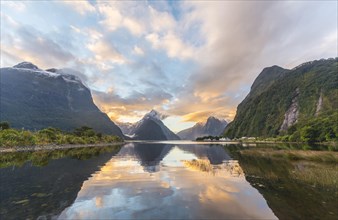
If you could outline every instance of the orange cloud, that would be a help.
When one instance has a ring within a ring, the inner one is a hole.
[[[226,119],[227,121],[231,121],[234,117],[236,113],[236,109],[219,108],[212,111],[209,110],[205,111],[199,111],[190,113],[183,116],[183,121],[188,122],[199,122],[206,121],[208,117],[213,116],[215,116],[219,118]]]

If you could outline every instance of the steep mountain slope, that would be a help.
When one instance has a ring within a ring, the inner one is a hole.
[[[127,135],[131,135],[134,128],[135,124],[127,122],[126,123],[120,122],[116,122],[116,124],[121,130],[123,134]]]
[[[101,112],[93,102],[90,90],[83,84],[79,78],[62,70],[51,69],[47,71],[42,70],[33,64],[27,62],[23,62],[11,68],[1,68],[1,96],[0,121],[7,121],[15,128],[23,128],[32,130],[36,130],[51,126],[70,131],[81,126],[90,126],[98,132],[117,135],[122,137],[123,135],[120,129],[111,121],[107,115]]]
[[[225,130],[225,135],[231,138],[235,137],[250,136],[261,136],[266,137],[284,134],[298,124],[306,124],[308,120],[325,115],[331,115],[338,111],[338,58],[332,59],[324,59],[305,63],[298,66],[291,70],[287,70],[276,66],[265,68],[252,85],[250,93],[247,96],[237,108],[237,113],[233,122],[228,125]]]
[[[204,133],[204,127],[205,123],[199,122],[194,125],[194,126],[183,130],[177,133],[178,136],[183,140],[194,140],[198,137],[205,136]]]
[[[204,130],[205,134],[213,136],[217,136],[221,134],[225,127],[226,127],[227,123],[224,119],[219,119],[212,116],[208,118],[206,124],[204,126]]]
[[[134,125],[134,127],[130,133],[130,137],[131,137],[136,140],[179,140],[180,138],[168,128],[165,126],[161,120],[161,114],[154,110],[153,110],[148,113],[138,122]]]
[[[212,116],[207,119],[206,123],[200,123],[202,122],[197,123],[192,127],[181,131],[176,134],[182,139],[185,140],[194,140],[198,137],[207,136],[211,135],[212,136],[218,136],[222,134],[224,130],[228,123],[224,120],[218,119]]]

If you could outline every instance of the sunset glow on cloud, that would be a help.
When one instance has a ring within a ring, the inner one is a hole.
[[[12,66],[23,61],[29,61],[44,69],[49,68],[70,68],[76,70],[78,75],[91,90],[94,101],[113,121],[134,122],[138,120],[148,111],[155,109],[169,116],[164,121],[172,130],[179,131],[207,118],[210,114],[229,120],[233,119],[236,113],[236,107],[247,94],[253,81],[264,67],[276,65],[286,68],[291,68],[306,61],[337,56],[337,1],[318,2],[299,1],[295,2],[283,1],[186,1],[98,1],[1,1],[1,67]]]

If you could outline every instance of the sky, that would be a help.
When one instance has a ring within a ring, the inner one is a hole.
[[[164,123],[171,129],[177,132],[207,118],[211,115],[231,121],[236,113],[236,107],[247,95],[254,80],[265,67],[276,65],[286,68],[292,68],[304,62],[324,58],[337,57],[337,1],[105,1],[95,0],[71,1],[1,1],[1,67],[12,66],[23,61],[31,62],[43,69],[52,68],[71,68],[91,90],[95,104],[115,122],[135,122],[152,109],[159,111],[164,115]]]

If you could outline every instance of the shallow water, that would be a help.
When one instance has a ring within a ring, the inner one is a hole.
[[[336,164],[317,165],[287,161],[276,161],[265,158],[246,157],[237,153],[246,148],[240,145],[201,144],[182,142],[164,142],[160,143],[128,143],[120,147],[88,148],[48,152],[30,152],[1,155],[1,219],[34,219],[40,217],[66,219],[147,219],[248,219],[302,218],[308,215],[303,213],[303,209],[312,208],[318,205],[318,212],[306,211],[314,218],[323,216],[327,218],[334,217],[337,213],[334,207],[334,193],[324,191],[320,193],[321,189],[332,187],[330,180],[318,183],[304,172],[314,167],[335,168]],[[289,201],[288,197],[308,196],[313,192],[318,201],[305,201],[301,198],[291,198],[296,201]],[[314,182],[318,185],[313,187]],[[300,192],[303,188],[305,192]]]

